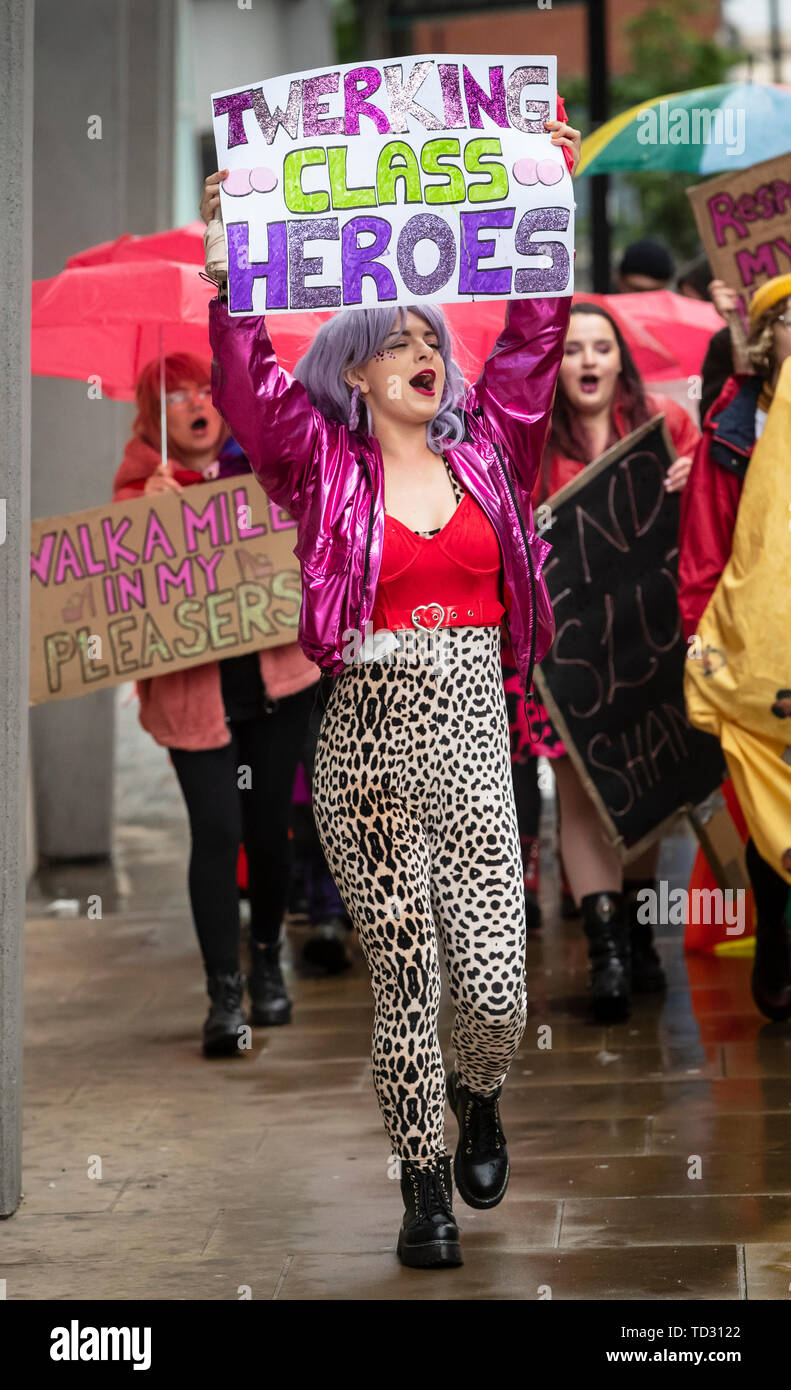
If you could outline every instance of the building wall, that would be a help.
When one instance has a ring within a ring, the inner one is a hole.
[[[522,9],[499,10],[482,5],[480,13],[439,20],[429,19],[415,25],[412,30],[415,53],[536,53],[557,54],[561,86],[563,76],[578,77],[585,75],[587,65],[586,6],[580,2],[543,10],[529,4]],[[611,72],[618,73],[629,70],[629,44],[626,27],[631,19],[656,6],[656,0],[610,0],[607,9],[608,38]],[[700,14],[690,13],[685,22],[705,36],[714,37],[720,24],[720,6],[717,0],[709,0]]]

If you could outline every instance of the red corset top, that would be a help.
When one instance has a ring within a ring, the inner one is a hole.
[[[505,611],[501,595],[501,552],[495,531],[482,509],[470,494],[465,494],[449,521],[435,535],[421,538],[396,518],[386,514],[382,561],[372,618],[373,630],[419,627],[499,625]]]

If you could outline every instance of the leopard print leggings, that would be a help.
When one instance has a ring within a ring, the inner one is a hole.
[[[445,1075],[437,1030],[440,987],[437,935],[444,955],[455,1012],[452,1039],[460,1081],[479,1095],[493,1095],[505,1078],[524,1031],[526,1011],[524,889],[510,764],[508,728],[497,627],[461,627],[399,634],[400,650],[380,661],[349,665],[335,683],[322,721],[315,765],[314,812],[324,853],[359,937],[371,974],[375,1005],[373,1040],[373,1082],[394,1155],[420,1163],[444,1152]]]

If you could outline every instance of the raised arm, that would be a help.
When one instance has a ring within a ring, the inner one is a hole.
[[[212,350],[212,400],[243,450],[263,488],[274,501],[297,517],[307,504],[314,460],[329,425],[313,408],[304,387],[279,366],[263,317],[231,318],[225,305],[215,298],[210,304],[209,327]]]
[[[525,489],[532,494],[549,430],[557,376],[562,357],[571,304],[571,297],[509,300],[504,328],[467,399],[467,409],[480,409],[483,421],[502,443]]]

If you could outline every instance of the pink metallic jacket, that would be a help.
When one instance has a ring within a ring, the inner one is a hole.
[[[299,527],[295,553],[301,564],[303,592],[299,639],[304,654],[334,676],[344,669],[342,650],[352,630],[364,635],[374,607],[384,536],[384,484],[382,454],[377,439],[328,420],[312,407],[304,387],[279,366],[262,316],[231,317],[217,298],[210,303],[213,403],[223,416],[268,495],[293,515]],[[468,390],[463,404],[465,435],[461,443],[445,451],[450,466],[493,524],[500,543],[505,581],[513,597],[508,620],[515,659],[526,691],[531,687],[533,665],[545,655],[555,634],[552,609],[541,571],[551,546],[534,532],[531,499],[546,439],[571,302],[570,297],[509,301],[505,326],[475,385]]]

